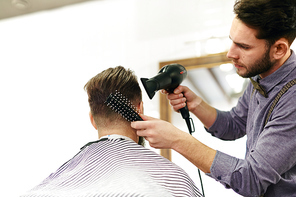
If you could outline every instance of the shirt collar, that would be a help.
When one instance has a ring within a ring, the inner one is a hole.
[[[111,134],[113,135],[108,135],[100,137],[99,141],[100,140],[107,139],[122,139],[134,142],[131,138],[121,135],[115,134]]]
[[[80,148],[82,150],[86,147],[90,145],[98,142],[103,141],[110,139],[117,139],[126,140],[134,142],[133,140],[128,137],[120,135],[114,134],[112,135],[108,135],[100,137],[100,139],[92,142],[87,143],[87,144]]]

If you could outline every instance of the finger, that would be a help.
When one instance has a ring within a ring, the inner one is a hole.
[[[178,87],[174,89],[174,93],[177,94],[184,92],[183,91],[183,87],[185,86],[179,85]]]
[[[180,109],[185,107],[186,105],[186,103],[180,103],[182,104],[175,105],[173,106],[173,110],[179,112]]]
[[[141,118],[142,117],[144,121],[137,121],[131,122],[131,127],[137,130],[144,130],[152,126],[150,125],[152,124],[146,117],[150,118],[147,116],[145,116],[141,114]]]
[[[155,118],[142,114],[139,114],[144,121],[150,120],[154,120]]]
[[[149,141],[148,138],[146,130],[137,130],[137,134],[138,136],[142,136],[148,141]]]
[[[184,96],[183,98],[172,100],[170,100],[170,104],[173,106],[180,104],[182,104],[186,102],[186,98]]]
[[[160,92],[163,94],[167,94],[169,93],[165,90],[163,88]]]
[[[183,93],[176,94],[174,93],[170,93],[172,94],[168,94],[167,97],[169,100],[173,100],[181,98],[185,98],[184,97]]]

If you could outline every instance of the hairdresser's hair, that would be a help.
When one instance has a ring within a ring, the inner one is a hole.
[[[84,88],[87,92],[90,109],[96,123],[97,124],[98,116],[99,118],[108,119],[109,121],[122,120],[126,120],[108,107],[105,102],[110,93],[115,93],[116,90],[123,94],[127,98],[131,101],[133,105],[137,106],[142,100],[142,95],[141,90],[134,72],[121,66],[118,66],[114,68],[109,68],[103,71],[95,76],[87,82]]]
[[[295,39],[296,33],[296,0],[236,0],[234,7],[234,12],[239,19],[244,23],[251,28],[256,29],[258,33],[257,33],[256,37],[259,39],[265,39],[269,45],[271,45],[281,38],[286,38],[290,46]]]

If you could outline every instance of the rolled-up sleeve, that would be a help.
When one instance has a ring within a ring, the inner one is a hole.
[[[236,192],[244,196],[260,196],[268,192],[272,191],[271,196],[290,196],[296,192],[296,140],[296,126],[295,122],[296,118],[296,104],[294,99],[286,95],[275,108],[270,119],[262,131],[256,128],[252,128],[250,141],[247,141],[247,151],[245,159],[239,159],[218,151],[216,154],[209,173],[207,175],[222,183],[227,188],[231,188]],[[219,138],[231,138],[229,130],[235,128],[229,124],[231,117],[231,113],[218,112],[217,120],[213,126],[208,131]],[[295,94],[295,90],[288,93]],[[223,131],[226,127],[228,131]],[[256,121],[254,116],[254,122]]]
[[[235,112],[226,112],[218,110],[216,110],[217,112],[217,118],[213,125],[208,129],[205,130],[210,133],[211,133],[211,135],[223,140],[234,140],[242,137],[245,136],[245,127],[244,123],[240,123],[234,124],[236,122],[232,121],[229,121],[229,119],[235,120],[239,116],[234,116],[233,113]],[[227,128],[229,129],[224,129]]]
[[[249,96],[252,87],[248,86],[242,97],[240,97],[236,106],[229,111],[221,111],[216,109],[217,115],[216,119],[214,123],[207,131],[217,138],[225,140],[234,140],[242,137],[245,136],[246,132],[246,127],[248,115],[248,104],[250,99]]]
[[[276,181],[280,179],[280,175],[273,168],[258,152],[253,151],[248,159],[244,160],[236,158],[221,152],[218,150],[211,168],[211,173],[206,174],[222,184],[227,188],[232,188],[236,192],[242,195],[246,196],[255,197],[264,194],[268,186],[271,182],[275,183]]]
[[[231,176],[232,178],[232,173],[234,172],[236,167],[239,162],[239,159],[238,159],[226,154],[219,151],[217,151],[212,165],[210,170],[211,172],[212,173],[207,173],[207,175],[213,178],[217,181],[224,185],[227,188],[231,188],[231,186],[230,186],[232,181]],[[240,187],[236,187],[238,188],[233,188],[234,191],[239,192]]]

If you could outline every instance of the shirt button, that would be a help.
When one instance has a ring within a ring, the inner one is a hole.
[[[221,176],[218,176],[217,179],[220,180],[221,180]]]
[[[238,193],[239,191],[240,190],[236,188],[234,191]]]
[[[214,133],[210,134],[215,137],[217,137],[214,135],[218,134],[218,131],[214,131]]]

